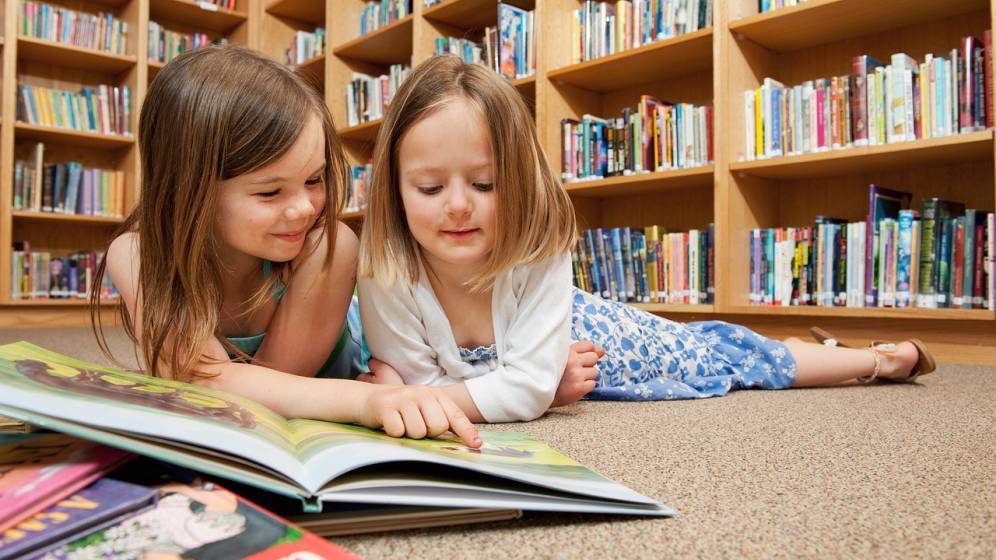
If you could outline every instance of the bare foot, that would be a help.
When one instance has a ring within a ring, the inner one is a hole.
[[[884,378],[903,379],[909,376],[913,368],[916,364],[919,358],[919,353],[914,345],[909,342],[902,342],[895,345],[896,349],[893,351],[881,351],[879,354],[881,358],[881,364],[879,376]]]

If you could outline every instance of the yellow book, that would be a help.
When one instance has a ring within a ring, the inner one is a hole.
[[[759,157],[764,157],[764,134],[762,116],[762,103],[761,88],[756,88],[755,93],[754,113],[755,121],[755,155]]]
[[[571,33],[571,62],[574,64],[581,62],[583,58],[583,46],[581,42],[581,33],[579,16],[575,13],[572,18]]]
[[[931,104],[929,97],[929,68],[928,63],[920,63],[919,77],[920,75],[920,102],[921,108],[920,112],[921,130],[921,138],[931,138],[931,133],[929,123],[931,122],[929,118]]]

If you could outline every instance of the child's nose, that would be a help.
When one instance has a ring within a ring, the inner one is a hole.
[[[311,217],[315,212],[315,208],[308,196],[300,196],[295,198],[289,206],[284,211],[285,217],[289,220],[294,220],[303,217]]]
[[[446,209],[449,214],[464,214],[470,211],[471,205],[464,186],[459,186],[455,188],[447,189],[449,192],[446,202]]]

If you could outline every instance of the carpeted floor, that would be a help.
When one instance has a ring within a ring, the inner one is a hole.
[[[586,402],[555,411],[532,423],[490,426],[494,430],[527,432],[598,472],[677,509],[681,515],[673,520],[528,513],[520,520],[482,525],[337,538],[336,543],[365,558],[611,558],[720,557],[994,558],[996,546],[996,368],[942,365],[937,373],[923,378],[920,384],[736,393],[728,397],[694,402],[628,403]],[[104,362],[88,329],[0,330],[0,344],[23,339],[86,360]],[[124,335],[114,330],[110,342],[123,359],[130,356]]]

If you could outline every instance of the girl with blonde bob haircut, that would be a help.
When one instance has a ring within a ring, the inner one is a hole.
[[[517,91],[493,72],[450,55],[430,59],[416,68],[394,97],[379,133],[369,196],[369,208],[361,239],[358,288],[364,329],[376,366],[370,377],[376,383],[439,386],[472,420],[493,422],[536,419],[552,405],[571,403],[587,393],[590,398],[629,400],[683,399],[725,395],[732,390],[752,387],[774,389],[876,379],[908,382],[934,369],[933,359],[919,341],[875,345],[861,349],[768,339],[742,326],[716,321],[681,324],[618,302],[607,301],[573,287],[571,253],[576,227],[568,194],[549,167],[536,135],[532,117]],[[570,350],[571,339],[583,341]],[[604,360],[594,369],[604,347]]]
[[[142,169],[142,188],[137,207],[118,230],[96,275],[95,286],[108,273],[120,293],[123,324],[149,373],[222,389],[257,401],[286,417],[361,423],[395,436],[432,437],[451,428],[471,446],[480,445],[476,430],[450,399],[436,390],[379,387],[353,380],[365,367],[357,309],[352,310],[358,239],[336,219],[349,168],[323,98],[291,70],[248,48],[213,45],[180,55],[158,74],[141,109],[138,140]],[[91,316],[100,347],[110,356],[99,318],[97,290],[91,298]]]

